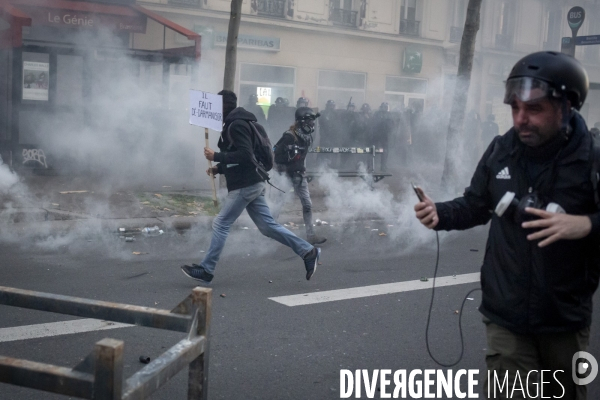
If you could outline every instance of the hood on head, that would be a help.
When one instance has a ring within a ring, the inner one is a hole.
[[[229,113],[229,114],[225,119],[225,124],[231,123],[232,121],[237,120],[241,120],[257,122],[257,119],[254,114],[246,110],[242,107],[238,107]]]

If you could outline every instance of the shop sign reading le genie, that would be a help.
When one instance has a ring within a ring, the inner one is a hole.
[[[147,20],[145,16],[137,14],[131,9],[131,15],[102,14],[62,9],[46,9],[37,7],[35,8],[27,8],[27,14],[31,16],[34,25],[40,25],[60,27],[65,27],[89,29],[98,29],[102,27],[116,31],[123,31],[141,33],[145,33]]]

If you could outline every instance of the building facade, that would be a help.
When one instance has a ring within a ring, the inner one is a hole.
[[[393,108],[404,106],[423,112],[429,108],[449,110],[468,0],[245,0],[243,4],[239,39],[236,89],[242,106],[250,94],[258,94],[262,105],[272,104],[278,96],[288,99],[291,106],[299,96],[308,98],[312,107],[323,108],[327,100],[334,100],[339,108],[344,108],[350,99],[359,107],[363,103],[369,103],[373,109],[385,100]],[[480,29],[478,33],[468,109],[478,113],[483,121],[488,114],[494,114],[502,132],[511,126],[510,109],[503,104],[503,83],[511,68],[518,59],[531,52],[543,50],[561,51],[561,37],[572,36],[566,20],[567,11],[575,5],[563,0],[489,0],[482,3]],[[222,84],[230,0],[145,0],[138,3],[167,17],[203,36],[201,71],[196,87],[218,92]],[[600,80],[600,46],[582,46],[577,48],[576,56],[588,69],[593,88],[581,113],[593,124],[595,115],[600,115],[600,97],[597,84]],[[586,0],[582,5],[588,13],[579,35],[600,34],[599,0]],[[179,77],[181,83],[192,78]]]

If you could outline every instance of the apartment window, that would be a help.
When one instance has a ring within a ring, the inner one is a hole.
[[[503,1],[500,5],[498,16],[498,27],[496,36],[495,40],[495,44],[496,48],[507,50],[511,48],[512,40],[511,31],[512,33],[511,25],[514,19],[513,12],[513,1]]]
[[[560,8],[554,8],[556,9],[551,9],[546,12],[546,20],[547,22],[545,35],[544,50],[560,50],[561,44],[561,31],[562,13]]]
[[[295,84],[295,68],[278,66],[253,64],[241,64],[240,75],[239,104],[245,104],[251,94],[257,94],[260,87],[259,105],[263,106],[266,115],[268,112],[268,107],[279,97],[286,99],[292,104],[295,104],[294,92]]]
[[[400,33],[403,34],[415,36],[419,36],[420,30],[420,21],[417,21],[417,0],[402,0],[401,10],[400,29]]]
[[[406,107],[412,108],[415,111],[422,112],[427,92],[428,82],[426,79],[413,78],[393,76],[387,76],[386,79],[385,92],[384,96],[387,103],[389,103],[391,109],[402,109]]]
[[[338,71],[320,70],[318,80],[318,105],[323,108],[328,100],[334,100],[339,108],[344,108],[351,98],[352,102],[359,105],[364,103],[366,84],[366,74],[352,72]]]
[[[286,6],[287,0],[257,0],[257,11],[258,15],[272,16],[275,17],[285,18],[286,12]]]
[[[454,0],[453,20],[451,28],[450,37],[450,42],[455,43],[459,43],[462,39],[467,10],[467,0]]]
[[[355,0],[330,0],[330,13],[329,20],[337,25],[349,26],[356,27],[357,23],[358,11],[354,7]]]

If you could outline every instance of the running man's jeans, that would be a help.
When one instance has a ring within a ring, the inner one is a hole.
[[[200,264],[207,272],[214,275],[214,271],[223,249],[231,227],[245,209],[261,233],[289,247],[302,258],[313,249],[312,245],[298,237],[275,221],[265,199],[265,182],[260,182],[250,186],[229,192],[218,215],[213,222],[213,232],[210,247],[204,259]]]

